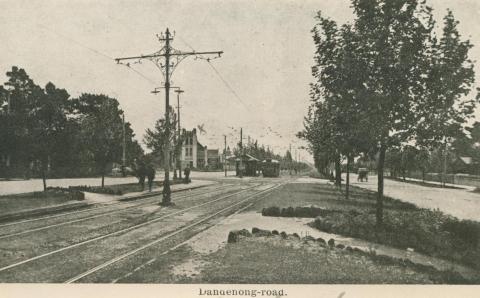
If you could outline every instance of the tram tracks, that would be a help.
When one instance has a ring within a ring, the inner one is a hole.
[[[73,283],[102,270],[129,257],[134,255],[164,241],[193,228],[214,218],[223,213],[247,202],[263,194],[267,194],[276,188],[282,186],[282,184],[277,184],[267,189],[261,190],[233,204],[219,210],[200,219],[186,225],[181,228],[160,237],[139,247],[124,253],[75,276],[65,281],[64,283]],[[172,248],[168,249],[164,252],[162,254],[178,247],[180,245],[177,245]],[[252,204],[249,204],[236,211],[244,209]],[[186,243],[184,241],[180,244]]]
[[[89,211],[94,213],[100,209],[111,207],[120,207],[120,208],[103,212],[89,216],[60,222],[32,228],[2,235],[0,235],[0,240],[13,237],[44,230],[71,224],[102,217],[111,215],[122,212],[129,211],[132,209],[140,208],[157,203],[153,201],[152,197],[148,197],[150,198],[139,199],[143,201],[140,203],[132,205],[132,201],[126,202],[120,202],[107,205],[87,210],[83,210],[75,212],[69,212],[65,214],[61,215],[55,215],[54,218],[63,217],[69,215],[75,215]],[[178,202],[183,201],[189,198],[206,195],[221,191],[229,188],[232,185],[226,185],[205,192],[189,194],[178,197],[172,197]],[[47,217],[43,220],[48,220],[53,217]],[[18,223],[18,225],[22,225],[23,221]],[[126,208],[122,208],[122,206],[127,206]],[[41,218],[35,220],[41,220]],[[143,202],[146,200],[148,202]]]
[[[99,236],[86,240],[70,245],[42,254],[22,260],[6,266],[0,268],[0,274],[6,271],[9,271],[13,269],[19,269],[19,267],[23,265],[32,263],[45,258],[51,256],[85,245],[94,243],[107,238],[120,235],[147,226],[165,219],[171,217],[205,206],[242,194],[258,186],[259,185],[255,185],[246,189],[241,190],[212,200],[173,212],[166,214],[136,225],[113,232]],[[264,191],[262,189],[261,191],[257,191],[257,193]]]
[[[117,202],[111,203],[106,204],[102,206],[95,206],[98,204],[93,204],[85,209],[65,212],[59,213],[61,214],[50,215],[33,218],[21,220],[17,220],[10,222],[0,224],[0,229],[5,227],[23,224],[39,221],[62,217],[70,215],[74,215],[83,213],[96,211],[98,210],[120,205],[127,205],[133,201],[137,202],[141,201],[150,200],[155,197],[161,195],[159,191],[158,193],[150,195],[151,196],[134,199],[134,197],[129,197],[128,200],[122,200]],[[172,197],[177,193],[193,190],[190,188],[186,188],[172,193]],[[230,186],[232,185],[228,183],[226,187]],[[209,187],[207,185],[202,187]],[[197,189],[201,187],[199,187],[193,189]]]

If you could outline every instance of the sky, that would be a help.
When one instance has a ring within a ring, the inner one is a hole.
[[[239,128],[243,128],[244,142],[250,137],[282,154],[291,146],[298,151],[302,159],[313,160],[305,150],[299,149],[306,144],[294,135],[303,128],[303,120],[309,105],[309,85],[313,80],[311,74],[314,48],[310,30],[316,25],[314,17],[319,10],[339,23],[350,22],[354,17],[348,0],[235,0],[156,0],[78,0],[10,1],[0,0],[0,83],[6,80],[5,73],[14,65],[25,69],[32,79],[42,87],[50,81],[60,88],[64,88],[74,97],[84,93],[101,93],[117,98],[136,134],[137,140],[141,142],[146,129],[153,127],[156,120],[164,115],[165,95],[163,90],[157,94],[150,93],[154,88],[162,85],[163,75],[151,61],[145,60],[130,67],[115,64],[114,58],[154,53],[162,47],[156,36],[168,28],[175,33],[173,47],[183,51],[224,51],[222,57],[209,62],[191,57],[179,63],[173,75],[172,84],[185,90],[180,99],[182,128],[191,129],[203,124],[206,132],[199,135],[200,142],[210,148],[223,148],[223,135],[227,135],[227,143],[232,148],[239,140]],[[474,46],[469,56],[474,60],[480,60],[480,3],[476,0],[426,0],[434,9],[435,18],[439,23],[449,7],[460,22],[459,28],[463,37],[470,38]],[[176,107],[176,94],[171,92],[171,104]],[[480,70],[477,62],[476,69],[477,82],[480,82]],[[475,114],[480,122],[480,108]]]

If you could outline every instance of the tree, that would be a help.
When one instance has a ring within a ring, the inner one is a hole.
[[[352,4],[356,17],[354,21],[354,29],[359,36],[360,44],[357,53],[358,57],[365,62],[365,97],[362,106],[370,122],[368,129],[371,140],[377,145],[378,153],[377,161],[378,184],[376,214],[377,225],[381,225],[383,221],[383,201],[385,154],[388,148],[408,141],[414,137],[415,124],[419,119],[418,108],[424,95],[423,79],[427,71],[424,61],[429,54],[428,50],[433,28],[431,10],[425,3],[414,0],[353,0]]]
[[[104,179],[106,172],[106,168],[109,163],[120,160],[122,151],[121,146],[123,140],[122,131],[122,112],[119,108],[119,104],[117,100],[104,95],[86,94],[82,94],[75,103],[80,116],[80,120],[82,130],[81,135],[85,148],[87,154],[94,162],[102,178],[100,186],[104,187]]]
[[[36,85],[33,81],[23,69],[13,66],[11,70],[6,73],[8,80],[2,89],[2,97],[5,103],[7,103],[7,97],[11,103],[9,105],[5,104],[2,106],[3,122],[6,126],[2,126],[2,143],[0,149],[5,157],[5,174],[7,177],[28,171],[33,158],[31,148],[32,141],[31,136],[31,130],[34,126],[31,122],[33,119],[31,112],[34,108],[35,97],[39,96],[40,87]],[[13,163],[16,166],[12,167]]]
[[[152,153],[157,156],[163,156],[166,142],[168,142],[172,145],[175,141],[175,134],[171,133],[169,135],[169,140],[166,139],[166,132],[168,127],[170,131],[174,131],[177,123],[176,116],[174,109],[170,106],[169,111],[170,116],[168,125],[164,118],[160,118],[155,124],[155,128],[153,130],[147,129],[144,136],[144,142],[147,147],[153,151]],[[170,145],[170,149],[171,148],[175,147]],[[178,146],[175,146],[177,149],[178,150]]]
[[[52,160],[52,156],[61,150],[60,148],[66,145],[65,140],[66,139],[67,115],[71,110],[71,106],[69,100],[69,95],[65,89],[57,89],[51,82],[45,86],[45,90],[37,89],[35,99],[31,113],[32,121],[31,120],[32,146],[32,155],[34,159],[39,160],[44,189],[45,192],[47,187],[46,181],[47,177],[47,172]]]
[[[368,135],[363,129],[364,113],[361,109],[361,103],[365,95],[363,82],[364,70],[364,62],[356,57],[360,43],[359,37],[350,25],[344,25],[339,28],[335,22],[324,17],[319,12],[316,18],[318,22],[312,31],[314,42],[316,46],[315,59],[315,64],[312,68],[312,73],[316,80],[312,87],[311,95],[313,103],[309,110],[309,114],[305,122],[305,129],[299,136],[308,140],[312,144],[317,157],[322,157],[324,161],[317,160],[317,164],[323,164],[324,169],[329,162],[334,162],[336,175],[335,180],[337,186],[341,186],[341,162],[344,156],[347,161],[347,179],[345,197],[349,199],[349,180],[350,166],[355,156],[368,149]]]
[[[467,120],[473,116],[474,108],[480,97],[480,92],[475,99],[468,96],[474,82],[473,62],[469,59],[468,54],[472,46],[469,40],[462,41],[457,28],[459,22],[455,20],[452,11],[448,10],[447,14],[444,18],[444,25],[441,40],[433,39],[431,54],[428,58],[428,63],[430,67],[425,80],[426,86],[426,93],[422,107],[423,114],[418,125],[418,142],[421,146],[436,149],[443,147],[444,162],[442,180],[444,185],[445,180],[448,146],[463,134],[463,127]]]

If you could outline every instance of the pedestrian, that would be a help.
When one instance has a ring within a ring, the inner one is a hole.
[[[151,164],[149,164],[146,168],[146,173],[148,180],[149,192],[153,191],[152,190],[153,183],[155,176],[155,171],[156,173],[154,166]]]
[[[136,175],[139,181],[139,185],[141,186],[141,191],[144,191],[145,186],[145,182],[146,170],[144,161],[141,160],[136,162]]]
[[[190,169],[188,166],[184,169],[185,183],[189,183],[190,181],[190,177],[189,179],[190,173]]]

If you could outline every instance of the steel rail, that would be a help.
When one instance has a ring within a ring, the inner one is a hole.
[[[43,254],[21,261],[5,266],[0,268],[0,272],[2,272],[36,260],[62,252],[67,250],[100,240],[129,231],[134,230],[139,228],[172,216],[197,208],[240,194],[254,188],[259,185],[256,185],[226,196],[203,203],[168,214],[133,226],[110,233],[99,236],[71,245]]]
[[[91,219],[97,218],[122,212],[132,209],[143,207],[148,205],[155,204],[155,202],[144,202],[139,204],[138,204],[121,209],[116,209],[89,216],[76,219],[53,224],[39,227],[18,232],[15,232],[10,234],[0,235],[0,240],[3,239],[26,234],[33,232],[39,231],[61,226],[75,223]],[[214,190],[197,194],[191,194],[179,197],[176,201],[182,201],[189,198],[197,196],[201,196],[212,193],[224,190],[229,186],[225,186]],[[128,202],[120,202],[123,204],[128,204]],[[93,210],[98,210],[97,208]]]
[[[11,222],[9,223],[1,224],[0,227],[1,228],[8,226],[43,220],[60,217],[73,214],[78,214],[82,213],[89,212],[106,208],[119,205],[128,204],[132,202],[130,201],[121,201],[117,202],[98,207],[91,208],[83,210],[78,211],[74,211],[53,215],[36,218],[18,221]],[[136,199],[135,201],[137,202],[147,200],[157,195],[161,195],[161,192],[157,193],[159,194],[154,194],[154,195],[143,198]],[[179,193],[185,191],[192,190],[190,189],[184,189],[176,192],[174,193]],[[233,184],[228,184],[229,187]],[[205,186],[206,187],[209,185]],[[92,206],[94,205],[93,203]]]
[[[102,264],[95,267],[76,276],[71,278],[63,283],[72,283],[79,280],[100,270],[111,265],[128,257],[141,251],[176,235],[182,232],[198,225],[212,218],[225,211],[244,203],[245,202],[264,193],[272,190],[281,186],[283,184],[278,184],[265,190],[262,190],[255,194],[248,196],[247,198],[236,203],[199,220],[180,229],[167,235],[161,237],[155,240],[140,247],[129,252],[123,254]]]

